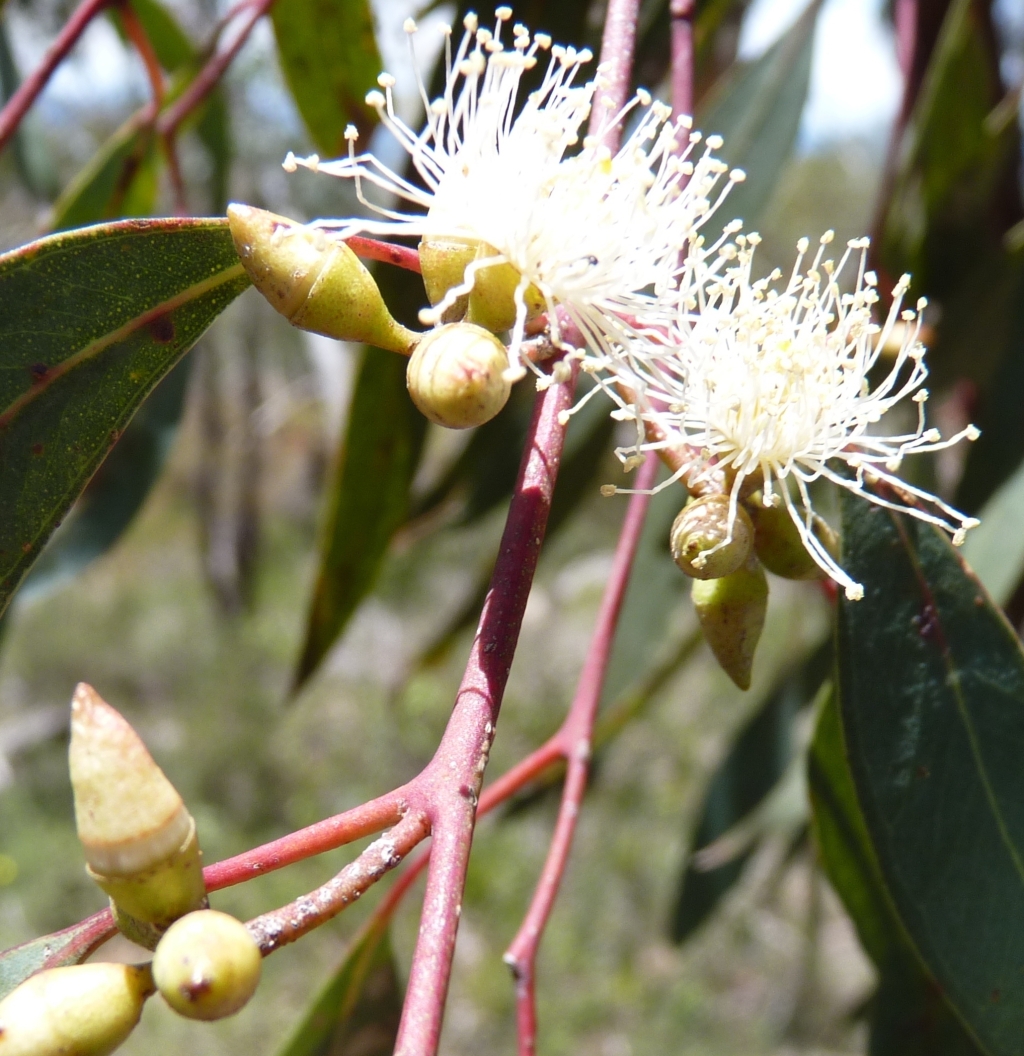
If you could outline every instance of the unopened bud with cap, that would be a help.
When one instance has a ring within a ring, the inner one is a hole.
[[[145,1000],[155,989],[149,967],[120,964],[93,963],[46,970],[31,976],[0,1002],[0,1056],[108,1056],[126,1039],[139,1020]]]
[[[131,725],[87,684],[79,683],[73,696],[69,760],[78,833],[83,846],[89,873],[110,897],[117,924],[133,941],[152,949],[165,929],[177,918],[207,904],[196,826],[177,791],[162,772]]]
[[[340,239],[272,213],[245,205],[233,204],[228,207],[228,219],[235,247],[250,279],[272,306],[296,326],[340,340],[360,342],[408,355],[417,336],[392,318],[373,278],[350,248]]]
[[[261,974],[262,957],[258,945],[243,923],[228,914],[212,910],[202,910],[183,917],[170,927],[157,946],[152,963],[154,981],[164,999],[181,1015],[198,1020],[216,1020],[235,1013],[245,1005],[256,990]]]
[[[464,283],[466,267],[475,259],[479,243],[475,240],[430,237],[420,241],[418,249],[422,277],[427,298],[432,306],[439,304],[450,290]],[[466,314],[468,307],[468,295],[462,295],[444,311],[438,321],[445,323],[461,320]]]
[[[494,333],[500,333],[512,329],[517,317],[516,291],[521,281],[521,274],[509,263],[496,263],[477,269],[474,274],[474,284],[469,296],[467,320]],[[527,321],[545,310],[546,304],[539,290],[530,284],[523,294]],[[497,255],[493,248],[482,243],[477,251],[477,261]]]
[[[752,554],[740,569],[722,578],[694,581],[692,588],[693,603],[706,641],[723,669],[741,689],[749,689],[754,655],[763,627],[767,608],[768,586],[764,570]]]
[[[673,558],[682,571],[692,577],[705,580],[719,578],[735,571],[745,562],[750,552],[755,532],[750,520],[743,508],[738,506],[734,516],[730,517],[730,498],[723,494],[711,494],[692,500],[676,517],[670,532],[670,546]]]
[[[492,419],[507,402],[511,389],[507,374],[509,363],[507,349],[493,334],[479,326],[464,322],[448,324],[426,334],[416,347],[407,367],[407,384],[410,395],[417,408],[431,421],[448,428],[461,429],[480,425]]]
[[[765,507],[756,495],[749,504],[749,514],[754,527],[754,546],[757,556],[768,571],[783,578],[801,580],[824,578],[826,574],[808,551],[788,510],[782,505]],[[829,553],[838,558],[838,545],[834,532],[819,515],[811,513],[811,530]]]

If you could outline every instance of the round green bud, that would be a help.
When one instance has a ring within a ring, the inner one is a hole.
[[[752,554],[740,569],[725,577],[708,580],[695,580],[692,587],[692,599],[705,639],[722,668],[740,688],[746,690],[750,686],[753,658],[763,627],[767,608],[768,586],[764,570]]]
[[[446,324],[425,335],[415,349],[407,367],[407,384],[410,395],[417,408],[431,421],[448,428],[461,429],[480,425],[492,419],[507,402],[512,386],[506,375],[509,365],[507,349],[486,329],[467,323]]]
[[[427,238],[421,241],[418,248],[422,276],[427,297],[432,306],[441,302],[449,290],[464,283],[466,267],[475,259],[479,243],[475,240]],[[446,323],[461,320],[466,314],[468,307],[468,295],[464,295],[446,310],[439,321]]]
[[[694,499],[676,517],[670,533],[670,546],[673,558],[682,571],[693,578],[704,580],[716,579],[730,574],[742,566],[750,552],[754,537],[754,530],[749,517],[742,507],[738,506],[732,522],[731,539],[726,545],[722,545],[730,535],[729,497],[721,494],[713,494]],[[709,554],[714,547],[720,548]]]
[[[256,990],[260,978],[262,958],[258,945],[243,923],[228,914],[212,910],[200,910],[181,918],[168,929],[157,946],[152,963],[153,978],[164,999],[180,1014],[192,1019],[215,1020],[234,1014],[246,1004]]]
[[[473,287],[469,295],[467,320],[494,333],[501,333],[511,329],[515,323],[517,312],[515,293],[521,280],[521,275],[510,263],[498,263],[481,268],[475,272]],[[546,302],[535,286],[529,285],[523,295],[527,310],[527,321],[546,310]],[[493,248],[482,243],[477,250],[476,259],[481,260],[497,255]]]
[[[784,505],[765,507],[756,495],[749,503],[749,514],[754,527],[754,547],[758,557],[768,571],[783,578],[801,580],[824,578],[826,574],[815,561],[804,544],[789,512]],[[829,553],[838,554],[837,542],[833,531],[821,517],[812,513],[812,531]]]
[[[129,1035],[139,1020],[144,1002],[154,989],[148,966],[99,963],[48,969],[30,977],[0,1002],[0,1056],[105,1056],[115,1050]]]

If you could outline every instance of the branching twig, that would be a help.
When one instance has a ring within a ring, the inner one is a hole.
[[[632,495],[616,550],[613,564],[573,703],[563,725],[548,744],[567,760],[567,774],[554,834],[543,870],[528,912],[505,957],[516,979],[519,1056],[533,1056],[536,1050],[535,963],[538,946],[564,874],[587,781],[595,720],[619,615],[651,496],[639,492]],[[658,459],[649,454],[638,474],[637,489],[651,489],[656,478]]]
[[[56,68],[68,54],[92,20],[110,4],[112,0],[83,0],[49,48],[39,66],[20,86],[0,112],[0,151],[6,146],[34,101],[45,87]]]
[[[228,47],[214,53],[182,94],[159,118],[157,124],[158,131],[162,136],[173,138],[181,124],[205,99],[214,89],[248,38],[255,25],[270,9],[275,0],[258,0],[241,9],[242,20],[234,38]]]

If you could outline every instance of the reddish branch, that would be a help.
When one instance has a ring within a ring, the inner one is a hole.
[[[395,1051],[396,1056],[429,1056],[437,1050],[480,789],[500,707],[547,522],[566,429],[559,422],[559,414],[571,406],[575,377],[569,383],[555,384],[538,397],[489,590],[453,713],[434,759],[421,776],[430,788],[432,843],[426,893]]]
[[[92,20],[110,4],[111,0],[83,0],[47,51],[40,65],[20,86],[0,112],[0,151],[4,148],[16,131],[21,121],[58,66],[68,54]]]
[[[391,264],[421,274],[421,266],[418,252],[408,247],[359,236],[354,236],[344,240],[358,257]]]
[[[241,22],[231,43],[221,51],[215,52],[182,94],[158,119],[157,127],[160,134],[166,137],[173,137],[182,123],[205,99],[216,86],[248,38],[257,21],[269,11],[275,0],[259,0],[240,9]]]
[[[694,50],[693,35],[693,22],[694,0],[671,0],[670,7],[671,49],[671,101],[674,116],[693,114]]]
[[[613,565],[572,706],[560,730],[549,741],[541,758],[547,766],[547,757],[555,753],[566,760],[567,771],[556,827],[545,864],[525,919],[504,957],[516,979],[519,1056],[532,1056],[536,1051],[535,965],[538,946],[564,875],[588,778],[595,721],[617,623],[644,522],[650,495],[638,493],[632,495],[615,553]],[[650,453],[638,474],[637,489],[649,490],[654,485],[659,460]]]

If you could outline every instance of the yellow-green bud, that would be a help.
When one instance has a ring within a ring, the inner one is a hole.
[[[407,370],[407,386],[413,402],[430,421],[449,428],[460,429],[481,425],[494,417],[507,402],[512,386],[506,375],[509,364],[507,350],[491,332],[469,323],[452,323],[431,331],[423,337],[410,359]]]
[[[0,1056],[105,1056],[115,1050],[128,1036],[139,1020],[145,999],[155,991],[149,967],[102,963],[48,969],[30,977],[0,1002]]]
[[[246,1004],[256,990],[260,978],[262,958],[258,945],[243,923],[227,914],[210,909],[189,914],[170,927],[157,946],[152,963],[154,981],[164,999],[180,1014],[192,1019],[215,1020],[234,1014]]]
[[[418,248],[422,276],[427,297],[432,306],[438,304],[449,290],[463,283],[466,268],[476,257],[479,242],[453,238],[429,238],[421,241]],[[468,306],[468,295],[464,295],[442,314],[440,321],[446,323],[460,320],[465,316]]]
[[[670,533],[670,546],[673,558],[682,571],[692,577],[705,580],[719,578],[735,571],[743,564],[749,555],[754,535],[753,526],[743,508],[738,506],[732,524],[732,540],[713,553],[707,552],[725,542],[730,532],[729,497],[721,494],[712,494],[692,500],[676,517]]]
[[[156,764],[132,726],[88,685],[80,682],[73,696],[69,761],[78,833],[84,849],[88,872],[110,897],[118,926],[135,941],[152,949],[164,929],[180,916],[207,904],[195,823],[176,790]]]
[[[749,513],[754,526],[754,548],[764,567],[774,574],[787,579],[802,580],[823,578],[827,575],[814,560],[808,552],[788,511],[784,505],[765,507],[756,495],[749,504]],[[836,556],[838,549],[837,542],[833,531],[823,519],[812,513],[812,530],[828,551]]]
[[[243,205],[233,204],[228,207],[229,223],[236,250],[253,284],[277,311],[298,327],[341,340],[360,342],[408,355],[417,336],[393,320],[370,273],[342,240],[275,214]]]
[[[500,263],[481,268],[475,272],[473,288],[470,293],[467,320],[494,333],[501,333],[512,328],[516,320],[515,293],[521,279],[520,273],[509,263]],[[523,295],[527,310],[527,320],[531,319],[546,309],[544,298],[534,285],[530,285]],[[481,244],[477,251],[477,259],[485,259],[496,255],[496,250],[485,244]]]
[[[695,580],[692,587],[693,603],[706,640],[722,668],[742,690],[749,689],[754,654],[764,623],[767,606],[768,586],[764,570],[752,554],[740,569],[727,576],[711,580]]]

